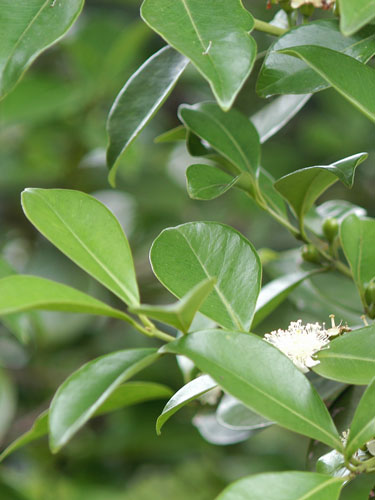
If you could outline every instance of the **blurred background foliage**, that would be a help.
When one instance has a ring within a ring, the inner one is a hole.
[[[215,220],[229,224],[243,232],[258,249],[265,248],[281,251],[297,246],[291,237],[241,193],[234,190],[217,200],[208,203],[189,200],[185,188],[184,171],[191,162],[184,144],[153,144],[154,137],[179,124],[175,112],[180,103],[193,103],[212,98],[208,86],[190,65],[167,103],[121,161],[116,190],[109,188],[105,159],[107,115],[115,96],[136,68],[164,43],[139,20],[139,0],[87,0],[83,13],[69,34],[58,44],[39,57],[17,87],[0,105],[0,243],[1,253],[0,272],[9,265],[19,272],[36,274],[69,284],[109,301],[115,300],[42,238],[25,219],[20,206],[20,192],[27,187],[56,187],[82,190],[95,195],[112,209],[128,234],[134,254],[143,302],[150,303],[171,301],[153,276],[148,261],[148,251],[153,240],[163,228],[194,220]],[[244,475],[268,470],[303,469],[308,441],[272,426],[242,443],[222,447],[207,443],[190,422],[197,410],[195,404],[176,414],[157,438],[153,424],[165,402],[157,401],[125,409],[108,416],[95,419],[57,456],[50,455],[45,439],[14,454],[0,468],[0,498],[38,500],[154,500],[169,498],[210,500],[229,482]],[[24,316],[19,324],[7,320],[0,328],[0,360],[3,391],[1,437],[3,446],[28,429],[37,415],[44,410],[57,387],[70,373],[88,360],[113,350],[151,344],[125,325],[113,320],[73,314],[43,312]],[[371,157],[358,172],[355,187],[348,193],[340,184],[330,189],[325,199],[344,198],[363,206],[374,217],[375,143],[371,123],[331,89],[315,95],[298,115],[262,148],[262,165],[277,178],[299,168],[329,163],[361,151],[368,151]],[[291,300],[277,309],[256,331],[263,332],[275,327],[283,327],[297,318],[325,321],[329,312],[317,298],[297,290]],[[184,381],[173,359],[164,358],[137,378],[164,383],[176,391]],[[261,63],[261,58],[234,105],[249,116],[266,104],[254,92],[256,75]],[[266,10],[264,0],[246,0],[245,4],[256,17],[267,21],[275,15],[276,9]],[[260,53],[272,42],[268,35],[256,33]],[[329,292],[329,284],[322,281],[316,286]]]

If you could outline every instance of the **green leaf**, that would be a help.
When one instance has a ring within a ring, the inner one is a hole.
[[[182,104],[179,108],[179,116],[185,126],[211,145],[214,149],[226,158],[230,162],[237,167],[239,171],[250,172],[255,178],[255,173],[260,161],[260,144],[258,134],[254,126],[247,117],[238,111],[233,109],[225,113],[214,102],[204,102],[191,106]]]
[[[353,418],[350,429],[345,449],[345,455],[349,458],[368,441],[375,438],[375,416],[374,412],[375,404],[375,377],[367,388],[360,401]]]
[[[84,365],[66,379],[57,391],[51,403],[49,416],[50,438],[50,448],[53,453],[58,452],[88,420],[92,417],[111,394],[124,382],[147,366],[153,363],[159,356],[155,349],[131,349],[111,353],[100,357]]]
[[[354,280],[359,290],[361,297],[364,298],[364,288],[369,281],[375,276],[375,261],[374,257],[373,244],[375,236],[375,219],[365,218],[360,218],[353,214],[345,218],[340,227],[340,237],[343,250],[346,258],[350,265],[353,275]]]
[[[11,0],[2,0],[0,7],[1,12],[0,23],[1,40],[0,53],[0,99],[10,92],[30,65],[40,53],[58,41],[68,30],[79,15],[85,0],[57,0],[54,4],[49,0],[29,0],[26,5],[22,2],[15,2]]]
[[[327,48],[305,45],[306,46],[295,47],[283,50],[283,53],[296,57],[304,61],[320,76],[354,106],[372,121],[375,122],[375,70],[345,54],[340,53]]]
[[[315,92],[329,87],[332,83],[327,81],[322,75],[317,74],[305,61],[294,59],[288,55],[278,52],[287,49],[293,49],[303,45],[312,45],[316,48],[323,47],[344,53],[365,63],[375,54],[375,40],[374,31],[370,26],[354,36],[346,37],[341,34],[337,20],[326,20],[312,22],[299,26],[290,30],[284,35],[277,39],[275,43],[271,46],[266,56],[257,80],[257,93],[263,97],[267,97],[276,94],[303,94]]]
[[[167,403],[157,420],[156,425],[156,431],[159,436],[161,432],[161,429],[167,420],[181,408],[209,391],[217,386],[217,384],[209,375],[202,375],[191,381],[178,390]]]
[[[207,279],[197,285],[184,296],[181,300],[174,304],[170,305],[162,306],[142,305],[136,308],[131,308],[130,311],[138,314],[142,314],[159,321],[161,321],[176,328],[182,332],[187,333],[193,320],[195,315],[201,306],[213,289],[215,284],[215,279]]]
[[[108,316],[128,321],[128,316],[120,310],[115,309],[100,301],[84,293],[66,285],[35,276],[19,275],[15,275],[0,279],[0,315],[5,315],[17,312],[37,309],[59,311],[65,311],[85,313]]]
[[[342,478],[334,478],[329,475],[308,472],[292,471],[287,472],[265,473],[246,477],[230,485],[218,496],[216,500],[324,500],[337,500],[344,481]]]
[[[261,290],[259,294],[254,317],[252,324],[252,329],[256,326],[284,301],[293,290],[305,280],[317,272],[318,271],[307,271],[305,272],[298,272],[280,277],[266,284]]]
[[[218,423],[230,429],[237,430],[255,430],[263,429],[274,424],[272,422],[251,410],[235,398],[227,394],[225,394],[221,400],[216,413]]]
[[[15,414],[16,410],[16,393],[15,389],[11,380],[1,368],[0,371],[0,416],[1,414],[0,423],[0,442],[6,434],[11,424]]]
[[[270,173],[261,167],[257,169],[256,175],[259,189],[260,189],[263,198],[267,205],[282,218],[288,221],[288,217],[286,204],[283,198],[275,188],[274,186],[275,180]]]
[[[335,450],[332,450],[319,458],[316,464],[316,472],[321,473],[328,474],[335,477],[340,477],[347,476],[350,472],[345,466],[345,460],[343,454]]]
[[[152,56],[132,75],[118,95],[112,107],[108,118],[107,129],[109,137],[109,143],[107,151],[107,164],[110,169],[109,180],[114,186],[117,168],[119,159],[126,150],[156,113],[168,97],[183,71],[188,63],[188,59],[175,51],[170,47],[166,46]]]
[[[216,278],[214,290],[206,300],[200,309],[201,312],[225,328],[247,331],[250,327],[260,286],[261,276],[261,267],[258,255],[250,242],[234,229],[228,226],[214,222],[192,222],[164,230],[154,242],[150,252],[150,257],[154,273],[167,289],[180,298],[204,279],[211,278]]]
[[[353,480],[347,483],[344,487],[342,492],[340,496],[340,500],[369,500],[371,491],[374,487],[375,483],[375,473],[370,474],[362,474],[358,476]]]
[[[375,325],[371,325],[345,334],[331,341],[328,349],[320,351],[316,356],[320,363],[314,367],[314,371],[324,377],[346,383],[360,385],[366,385],[370,383],[374,376],[375,370]]]
[[[339,0],[340,14],[340,28],[344,35],[349,36],[356,32],[361,28],[375,18],[375,0],[357,0],[354,4],[352,0]]]
[[[139,304],[139,295],[132,256],[128,241],[119,223],[112,213],[101,203],[93,197],[79,191],[56,189],[46,189],[28,188],[22,194],[22,204],[25,214],[38,230],[60,250],[83,269],[110,290],[127,304],[135,306]]]
[[[316,391],[305,377],[285,355],[256,335],[218,330],[208,330],[193,333],[163,347],[163,352],[181,354],[189,358],[203,371],[211,376],[226,391],[252,410],[284,427],[321,441],[341,451],[342,445],[336,429],[326,407]]]
[[[184,141],[186,138],[186,128],[182,125],[181,125],[165,132],[158,136],[154,139],[154,143],[164,143],[173,142]]]
[[[358,165],[368,157],[367,153],[360,153],[344,159],[327,166],[320,166],[308,167],[291,173],[276,181],[275,187],[284,197],[289,203],[298,219],[302,222],[304,217],[315,201],[326,189],[339,180],[347,187],[351,188],[353,184],[355,171]]]
[[[197,429],[206,442],[216,445],[224,446],[238,443],[247,440],[251,435],[256,433],[256,431],[238,430],[234,430],[222,425],[218,422],[215,414],[212,410],[208,411],[202,409],[202,411],[196,414],[192,419],[192,423]]]
[[[195,164],[188,167],[186,171],[187,185],[187,190],[190,198],[198,200],[210,200],[219,197],[235,185],[239,177],[234,177],[231,175],[214,166],[203,164]]]
[[[250,118],[257,130],[259,135],[261,144],[265,142],[274,135],[290,121],[302,108],[309,100],[311,96],[311,94],[302,95],[286,95],[276,98],[269,104],[263,107]]]
[[[93,416],[98,416],[103,415],[128,406],[151,400],[169,398],[172,393],[171,389],[164,385],[150,382],[129,382],[118,387],[104,402],[98,409]],[[0,454],[0,463],[11,454],[26,445],[48,434],[49,427],[48,422],[49,411],[47,409],[35,420],[31,428],[12,443]]]
[[[190,59],[198,70],[209,83],[217,101],[224,110],[228,110],[231,106],[239,91],[249,75],[255,60],[256,52],[256,42],[249,34],[254,26],[254,20],[251,14],[243,8],[241,0],[205,0],[204,4],[198,0],[144,0],[141,9],[141,14],[146,23],[173,47]]]

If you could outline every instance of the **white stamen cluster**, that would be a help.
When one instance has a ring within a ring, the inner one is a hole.
[[[291,322],[287,330],[280,329],[264,335],[264,340],[272,344],[290,358],[300,371],[304,373],[308,372],[311,367],[316,365],[320,362],[312,357],[322,349],[328,347],[329,341],[329,336],[323,325],[323,327],[318,323],[308,323],[304,326],[301,319],[295,322]]]
[[[292,0],[291,3],[291,7],[295,9],[296,9],[306,4],[311,4],[315,7],[320,8],[329,8],[330,6],[334,4],[335,0]]]

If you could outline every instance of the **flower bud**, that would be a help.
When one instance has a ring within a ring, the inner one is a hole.
[[[328,241],[328,242],[332,243],[338,234],[339,229],[339,225],[337,219],[335,218],[328,218],[324,220],[322,227],[324,235]]]
[[[302,257],[305,261],[315,263],[319,263],[320,261],[320,256],[318,251],[313,245],[310,244],[306,245],[302,248]]]
[[[365,298],[367,305],[371,306],[371,305],[375,304],[375,283],[374,281],[370,281],[365,288]]]

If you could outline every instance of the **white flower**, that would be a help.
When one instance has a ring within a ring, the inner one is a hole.
[[[306,4],[311,4],[315,7],[320,8],[326,7],[327,8],[331,6],[334,2],[336,0],[292,0],[291,3],[291,7],[295,9],[296,9]]]
[[[375,456],[375,439],[373,439],[366,443],[367,447],[367,449],[371,455]]]
[[[319,323],[311,324],[313,323],[302,324],[302,319],[295,322],[291,322],[287,330],[280,329],[264,335],[264,340],[272,344],[276,347],[292,360],[299,370],[304,373],[308,372],[311,367],[316,365],[320,362],[312,358],[314,355],[323,348],[327,348],[329,343],[329,336],[323,325],[323,328]]]

